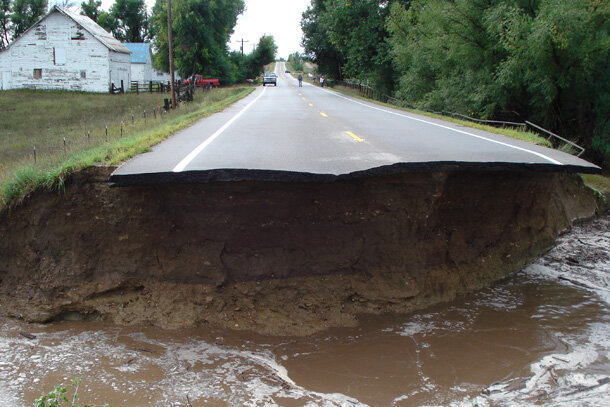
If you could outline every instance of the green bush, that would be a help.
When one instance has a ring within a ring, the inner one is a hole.
[[[73,389],[73,393],[70,400],[67,396],[68,390],[61,384],[57,385],[50,391],[46,394],[42,394],[40,398],[36,399],[34,403],[34,407],[96,407],[92,404],[78,404],[78,391],[81,383],[81,379],[73,379],[71,385]],[[113,407],[113,406],[104,402],[103,407]]]

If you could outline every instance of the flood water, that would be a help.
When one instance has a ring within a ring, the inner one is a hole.
[[[357,328],[335,329],[305,338],[269,338],[246,333],[201,329],[169,331],[148,328],[116,327],[94,322],[66,322],[48,326],[23,324],[10,320],[0,320],[0,406],[31,406],[35,398],[59,383],[69,383],[71,378],[83,378],[79,393],[81,403],[113,403],[116,407],[163,406],[427,406],[437,405],[470,406],[548,405],[595,406],[610,405],[610,216],[578,227],[562,237],[557,247],[525,270],[485,290],[409,315],[364,316]],[[37,338],[28,339],[19,332],[29,332]]]

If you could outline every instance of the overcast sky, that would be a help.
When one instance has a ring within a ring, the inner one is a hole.
[[[302,32],[300,26],[301,16],[312,0],[245,0],[246,10],[238,19],[235,31],[230,41],[229,47],[233,50],[239,50],[241,44],[237,42],[243,39],[250,42],[244,43],[244,52],[249,53],[262,35],[267,34],[273,36],[278,47],[278,57],[285,57],[296,51],[302,52],[300,45],[302,37]],[[115,0],[102,0],[102,9],[108,10]],[[156,0],[145,0],[150,11]],[[82,0],[78,1],[79,6]]]
[[[246,0],[246,10],[238,19],[234,34],[231,40],[231,49],[239,49],[240,44],[235,43],[242,38],[251,41],[244,47],[246,52],[250,52],[253,46],[263,34],[273,35],[278,48],[278,57],[285,57],[296,51],[303,52],[300,46],[302,35],[300,24],[302,14],[312,0]]]

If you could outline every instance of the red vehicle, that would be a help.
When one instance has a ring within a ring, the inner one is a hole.
[[[205,79],[200,75],[196,75],[194,76],[195,82],[195,86],[198,87],[218,87],[219,85],[219,79]],[[192,77],[187,79],[183,82],[189,86],[191,83]]]

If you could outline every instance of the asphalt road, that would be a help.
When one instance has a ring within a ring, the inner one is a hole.
[[[370,103],[305,83],[299,89],[297,80],[285,72],[284,63],[276,63],[277,87],[270,86],[257,88],[253,93],[222,112],[200,121],[153,148],[152,152],[143,154],[125,163],[114,172],[110,180],[119,184],[227,180],[325,181],[370,175],[414,171],[471,169],[476,170],[528,170],[533,171],[598,172],[599,167],[569,154],[464,126]]]

